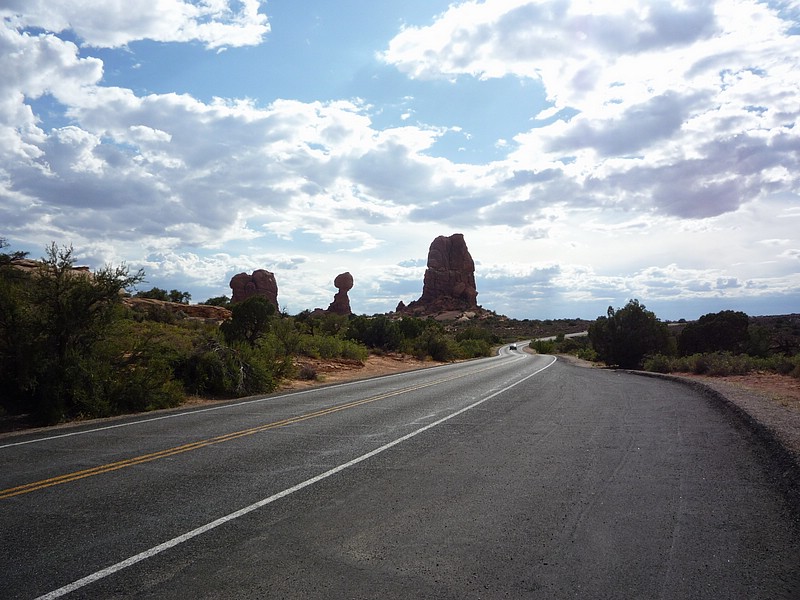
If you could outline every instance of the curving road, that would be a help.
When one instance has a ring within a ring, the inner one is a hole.
[[[607,370],[588,369],[506,348],[496,357],[375,379],[185,411],[0,438],[0,596],[4,598],[640,598],[800,598],[800,511],[781,493],[765,447],[723,409],[681,384]]]

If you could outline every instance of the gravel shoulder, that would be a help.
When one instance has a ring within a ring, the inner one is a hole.
[[[738,412],[744,417],[766,430],[778,440],[793,457],[800,469],[800,380],[787,376],[769,373],[755,373],[743,376],[712,377],[696,375],[688,373],[662,374],[639,371],[631,371],[637,374],[680,381],[696,388],[707,395],[711,394]],[[584,361],[568,355],[560,355],[559,358],[577,366],[589,368],[604,368],[597,364]]]

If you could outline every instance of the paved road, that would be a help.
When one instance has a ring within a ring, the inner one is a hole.
[[[535,598],[800,598],[800,530],[797,507],[791,507],[775,484],[767,453],[755,438],[723,410],[678,383],[603,370],[584,369],[545,357],[507,351],[495,358],[190,412],[0,439],[0,597],[11,598]]]

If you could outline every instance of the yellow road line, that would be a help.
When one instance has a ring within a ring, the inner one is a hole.
[[[494,365],[483,369],[401,389],[335,406],[238,431],[166,449],[160,451],[94,467],[6,489],[0,491],[0,500],[63,484],[168,457],[262,432],[364,405],[370,403],[454,380],[468,375],[475,374],[494,368]]]

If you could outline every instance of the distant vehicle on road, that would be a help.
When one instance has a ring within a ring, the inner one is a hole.
[[[517,345],[516,344],[512,344],[509,346],[510,350],[515,350],[517,349]]]

